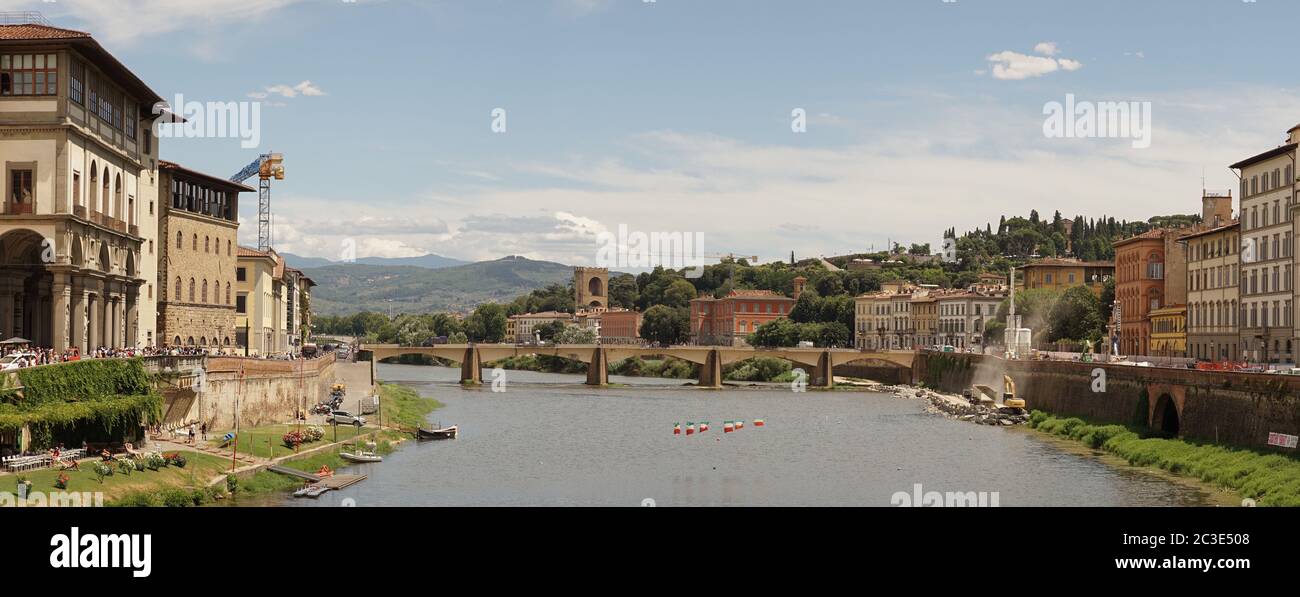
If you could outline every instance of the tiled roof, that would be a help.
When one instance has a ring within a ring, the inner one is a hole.
[[[241,183],[237,183],[183,166],[177,163],[166,160],[159,160],[158,165],[160,170],[167,170],[180,172],[203,179],[231,190],[237,190],[240,192],[255,192],[258,190]]]
[[[0,40],[47,40],[68,39],[91,38],[90,34],[84,32],[34,24],[20,24],[18,25],[0,25]]]
[[[1114,262],[1106,261],[1085,261],[1074,259],[1045,258],[1027,263],[1021,268],[1040,267],[1114,267]]]
[[[269,259],[273,258],[270,254],[247,247],[243,246],[238,247],[237,257],[260,257]]]

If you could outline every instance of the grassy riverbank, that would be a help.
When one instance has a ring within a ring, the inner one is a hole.
[[[428,414],[444,405],[435,399],[421,396],[415,390],[395,384],[382,384],[380,388],[382,410],[381,416],[386,429],[362,428],[355,438],[349,437],[349,441],[374,441],[377,445],[376,451],[381,455],[391,454],[401,442],[408,440],[411,436],[396,429],[409,429],[423,425]],[[288,492],[301,486],[302,480],[263,470],[252,474],[241,475],[237,481],[237,488],[234,495],[236,505],[240,497],[256,497],[274,493]],[[335,471],[351,464],[340,457],[339,453],[350,443],[344,442],[299,458],[293,458],[282,462],[283,466],[307,472],[316,472],[324,465]],[[326,441],[333,437],[327,430]],[[344,435],[340,427],[340,440]]]
[[[69,485],[70,491],[105,491],[105,504],[121,506],[198,506],[224,502],[238,505],[240,498],[256,498],[290,491],[303,485],[301,480],[264,470],[236,475],[233,487],[227,483],[207,484],[229,471],[230,459],[204,453],[184,451],[189,462],[185,469],[165,468],[157,472],[138,472],[129,477],[117,476],[106,478],[103,486],[98,485],[93,472],[76,475]],[[443,405],[432,398],[421,397],[416,391],[402,386],[385,384],[380,387],[385,428],[340,426],[338,430],[338,442],[334,442],[334,428],[326,427],[322,442],[303,444],[300,449],[305,455],[281,461],[282,466],[313,473],[325,466],[337,470],[350,465],[338,453],[356,448],[355,443],[375,442],[377,452],[383,456],[392,453],[401,442],[411,438],[394,427],[410,428],[423,424],[426,416]],[[290,456],[294,451],[284,446],[282,440],[283,433],[296,429],[295,425],[276,425],[241,430],[242,452],[261,458]],[[37,490],[45,483],[52,484],[57,473],[44,471],[28,475]]]
[[[1091,447],[1108,452],[1126,460],[1130,465],[1156,467],[1175,474],[1195,478],[1212,485],[1229,489],[1264,506],[1300,506],[1300,460],[1287,455],[1207,444],[1194,443],[1186,440],[1143,437],[1135,430],[1119,425],[1097,425],[1078,418],[1059,418],[1040,411],[1034,411],[1029,422],[1030,427],[1042,432],[1079,441]]]

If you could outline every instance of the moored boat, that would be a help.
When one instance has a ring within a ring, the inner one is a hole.
[[[455,439],[458,434],[458,426],[451,426],[449,427],[432,430],[428,430],[421,428],[417,428],[417,439],[422,440],[436,440]]]

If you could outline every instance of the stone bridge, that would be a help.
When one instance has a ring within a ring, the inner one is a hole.
[[[557,357],[588,364],[587,385],[608,386],[608,368],[610,364],[634,357],[647,358],[670,357],[701,365],[698,386],[708,388],[721,388],[723,380],[722,368],[726,365],[758,357],[778,358],[789,361],[809,372],[809,384],[814,387],[832,387],[834,367],[851,363],[861,363],[912,370],[915,352],[872,352],[844,349],[792,348],[780,349],[760,349],[748,347],[686,346],[661,348],[615,345],[583,345],[527,346],[487,344],[441,345],[427,347],[404,347],[396,345],[364,345],[361,350],[373,353],[372,362],[405,355],[422,355],[461,363],[461,383],[481,383],[483,365],[508,358],[533,355]]]

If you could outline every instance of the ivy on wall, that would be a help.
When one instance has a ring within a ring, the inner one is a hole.
[[[17,374],[22,396],[15,400],[13,395],[7,395],[5,402],[0,403],[0,431],[11,432],[27,427],[31,430],[33,448],[42,449],[50,446],[57,432],[78,428],[87,430],[96,428],[109,436],[145,426],[154,425],[162,420],[163,399],[152,387],[150,376],[139,359],[128,360],[101,360],[85,361],[21,370]]]

